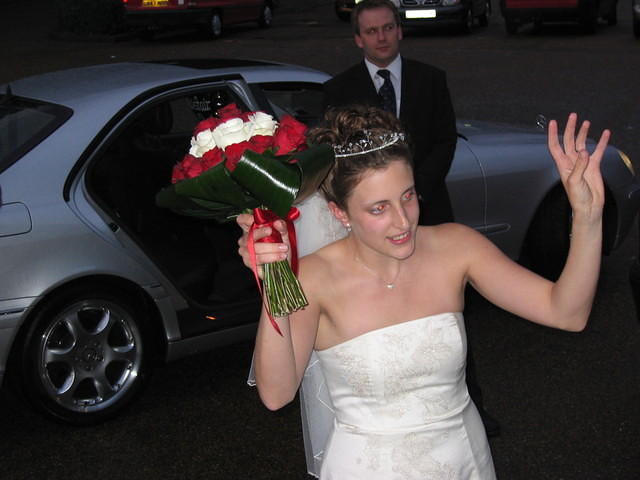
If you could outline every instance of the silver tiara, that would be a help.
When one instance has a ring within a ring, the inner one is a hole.
[[[355,141],[342,145],[334,145],[333,147],[336,158],[341,158],[367,154],[368,153],[384,149],[398,142],[405,140],[405,134],[398,132],[392,132],[380,134],[375,134],[368,130],[362,130],[362,138]]]

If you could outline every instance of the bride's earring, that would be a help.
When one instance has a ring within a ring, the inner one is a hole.
[[[350,224],[348,223],[347,223],[344,225],[348,233],[350,233],[352,229]]]

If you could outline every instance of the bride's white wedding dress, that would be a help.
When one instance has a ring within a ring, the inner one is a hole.
[[[334,427],[325,450],[320,478],[328,480],[413,480],[494,479],[495,475],[483,425],[477,411],[468,394],[464,376],[466,352],[465,330],[461,313],[442,313],[371,331],[330,348],[317,352],[335,413]]]
[[[425,480],[493,480],[495,476],[490,450],[480,417],[468,394],[465,379],[466,340],[462,313],[443,313],[372,331],[324,350],[313,352],[300,391],[305,449],[309,473],[324,480],[402,480],[406,479]],[[345,236],[346,231],[330,213],[323,198],[317,193],[299,205],[301,216],[296,225],[300,257],[308,254],[329,243]]]

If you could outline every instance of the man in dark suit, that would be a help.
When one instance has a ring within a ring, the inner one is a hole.
[[[389,0],[366,0],[356,5],[352,17],[356,44],[364,51],[364,60],[325,83],[325,106],[342,106],[350,104],[367,104],[385,107],[380,91],[384,86],[385,80],[378,70],[386,70],[394,90],[395,108],[388,106],[402,121],[414,151],[416,187],[422,199],[420,224],[429,225],[453,221],[453,214],[445,183],[445,178],[449,170],[455,149],[457,138],[454,112],[447,85],[445,72],[430,65],[400,57],[399,46],[402,35],[398,11]]]
[[[399,12],[390,0],[364,0],[355,6],[351,16],[355,42],[363,51],[364,60],[326,82],[324,86],[324,99],[325,107],[359,104],[375,105],[390,111],[400,118],[413,148],[416,189],[421,199],[420,225],[431,225],[454,221],[453,213],[445,182],[453,157],[457,140],[455,116],[446,81],[445,72],[435,67],[399,56],[402,37]],[[493,436],[499,434],[499,424],[484,410],[481,391],[476,381],[473,357],[469,352],[467,359],[467,383],[470,394],[480,413],[488,435]]]

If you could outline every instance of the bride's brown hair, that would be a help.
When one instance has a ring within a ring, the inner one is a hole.
[[[336,149],[350,155],[343,157],[337,157],[334,166],[323,183],[321,188],[327,201],[333,201],[342,209],[346,209],[346,203],[352,191],[359,182],[366,171],[371,169],[378,170],[386,168],[392,161],[404,161],[411,164],[412,155],[405,138],[398,138],[388,145],[390,136],[403,133],[402,125],[395,115],[373,106],[352,105],[346,107],[329,109],[326,113],[322,125],[314,128],[307,134],[312,143],[329,143]],[[365,153],[358,153],[363,142],[370,146]]]

